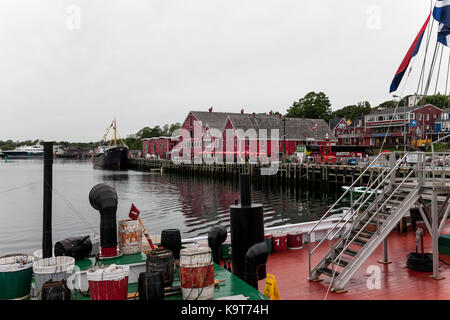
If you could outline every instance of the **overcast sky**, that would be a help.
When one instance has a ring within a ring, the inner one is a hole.
[[[430,0],[220,0],[84,0],[1,0],[0,5],[0,104],[0,140],[11,139],[15,140],[32,139],[79,141],[99,140],[114,117],[118,119],[119,131],[123,137],[144,127],[184,121],[189,110],[206,110],[211,106],[217,111],[239,112],[243,108],[248,112],[285,111],[290,105],[310,91],[323,91],[329,96],[334,110],[367,99],[373,106],[391,98],[388,92],[390,83],[404,55],[427,17],[430,6]],[[411,76],[411,86],[405,88],[404,94],[413,93],[417,84]],[[413,74],[421,72],[417,61]]]

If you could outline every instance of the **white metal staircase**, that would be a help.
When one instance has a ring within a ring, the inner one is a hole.
[[[397,160],[392,153],[388,167],[387,162],[381,173],[381,178],[377,179],[368,186],[374,192],[366,191],[354,201],[352,191],[363,175],[375,162],[386,155],[379,155],[331,208],[329,211],[336,207],[346,195],[350,196],[351,202],[350,207],[349,220],[340,220],[313,249],[308,240],[309,254],[309,270],[310,280],[318,280],[321,275],[332,277],[332,291],[342,290],[355,273],[374,251],[397,225],[400,221],[420,197],[420,189],[418,185],[411,187],[411,183],[414,172],[412,169],[407,176],[399,179],[396,175],[398,168],[404,165],[407,154]],[[311,256],[329,239],[329,250],[313,268],[311,268]],[[321,219],[316,225],[320,225]],[[323,218],[327,216],[327,212]],[[310,232],[314,231],[314,227]]]

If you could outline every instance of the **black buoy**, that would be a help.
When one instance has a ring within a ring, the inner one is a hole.
[[[180,255],[181,245],[181,237],[180,230],[178,229],[166,229],[161,231],[161,246],[167,249],[172,251],[175,259],[179,259]]]
[[[250,178],[248,174],[240,174],[240,183],[241,203],[230,207],[230,220],[231,236],[232,258],[233,273],[244,280],[245,276],[245,257],[250,247],[257,243],[264,241],[264,231],[263,208],[262,204],[251,204],[250,182]]]
[[[117,193],[113,187],[105,183],[101,183],[92,188],[89,195],[89,200],[92,207],[100,212],[100,234],[101,256],[106,257],[112,257],[117,256],[117,233],[116,214],[118,201],[117,198]]]
[[[54,247],[55,256],[69,256],[75,258],[75,260],[80,260],[85,258],[89,255],[92,250],[92,243],[89,236],[79,236],[77,237],[73,237],[62,240],[55,243],[55,249]]]
[[[266,277],[266,271],[265,267],[268,257],[268,252],[267,247],[264,240],[263,242],[258,243],[249,248],[245,257],[245,273],[244,280],[249,284],[258,290],[258,280]]]
[[[47,258],[52,257],[53,253],[52,252],[53,243],[52,245],[52,177],[53,155],[53,142],[44,142],[44,174],[43,191],[44,189],[43,198],[43,235],[42,244],[43,258]]]
[[[222,244],[223,244],[227,237],[227,231],[225,227],[221,226],[214,226],[209,230],[208,235],[208,244],[211,249],[214,263],[219,264],[220,262],[220,248]]]

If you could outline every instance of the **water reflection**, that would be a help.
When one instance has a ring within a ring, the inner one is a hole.
[[[53,210],[53,242],[75,235],[99,231],[99,215],[89,204],[88,193],[96,183],[108,183],[115,187],[119,198],[117,220],[126,219],[132,202],[140,209],[142,218],[150,234],[159,234],[164,228],[179,228],[184,238],[205,235],[212,226],[219,224],[229,228],[229,208],[240,197],[237,181],[225,183],[209,179],[193,178],[166,174],[129,171],[122,172],[93,170],[91,161],[55,161],[53,177],[54,181]],[[42,161],[25,161],[0,163],[0,179],[4,187],[0,188],[0,216],[2,220],[0,227],[0,254],[15,252],[19,251],[29,253],[40,247],[42,236]],[[324,214],[328,206],[342,194],[340,187],[317,183],[313,185],[303,184],[301,189],[283,187],[272,184],[254,185],[252,189],[252,201],[264,204],[264,218],[266,227],[289,223],[294,223],[317,220]]]

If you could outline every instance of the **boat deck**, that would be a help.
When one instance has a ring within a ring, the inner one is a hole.
[[[407,253],[415,252],[416,234],[410,225],[406,232],[400,233],[394,229],[388,237],[388,252],[390,264],[381,264],[376,261],[383,259],[383,245],[379,246],[358,271],[346,287],[347,292],[343,293],[328,292],[327,300],[419,300],[437,300],[450,299],[450,267],[440,261],[440,274],[446,279],[438,280],[430,278],[431,272],[418,272],[406,268]],[[331,278],[321,275],[322,282],[313,282],[308,280],[308,248],[305,244],[301,250],[288,250],[281,252],[273,252],[269,255],[266,272],[275,276],[281,300],[323,300],[327,294]],[[367,273],[368,266],[376,266],[380,268],[380,289],[370,289],[367,284],[373,272]],[[417,224],[425,231],[424,242],[424,252],[431,252],[431,238],[424,224]],[[328,246],[321,246],[312,258],[312,265],[325,255]],[[450,264],[450,256],[441,254],[440,259]],[[450,234],[450,226],[448,222],[441,234]],[[265,280],[259,280],[259,291],[263,293]]]
[[[215,280],[220,280],[219,284],[215,286],[214,293],[214,299],[221,299],[232,296],[241,295],[245,296],[250,300],[266,300],[267,298],[260,292],[239,278],[218,265],[214,263],[214,270]],[[125,255],[118,259],[114,259],[113,263],[124,264],[134,263],[136,259],[141,259],[136,257],[141,255],[146,256],[142,254],[125,256]],[[128,299],[134,300],[139,298],[135,295],[138,291],[138,283],[129,283],[128,288]],[[72,300],[90,300],[89,292],[80,293],[79,291],[75,290],[72,294]],[[93,259],[87,259],[77,263],[77,265],[82,269],[87,269],[92,266]],[[174,271],[174,277],[173,286],[180,286],[180,282],[178,268]],[[182,296],[180,292],[178,294],[167,297],[164,300],[181,300]]]

